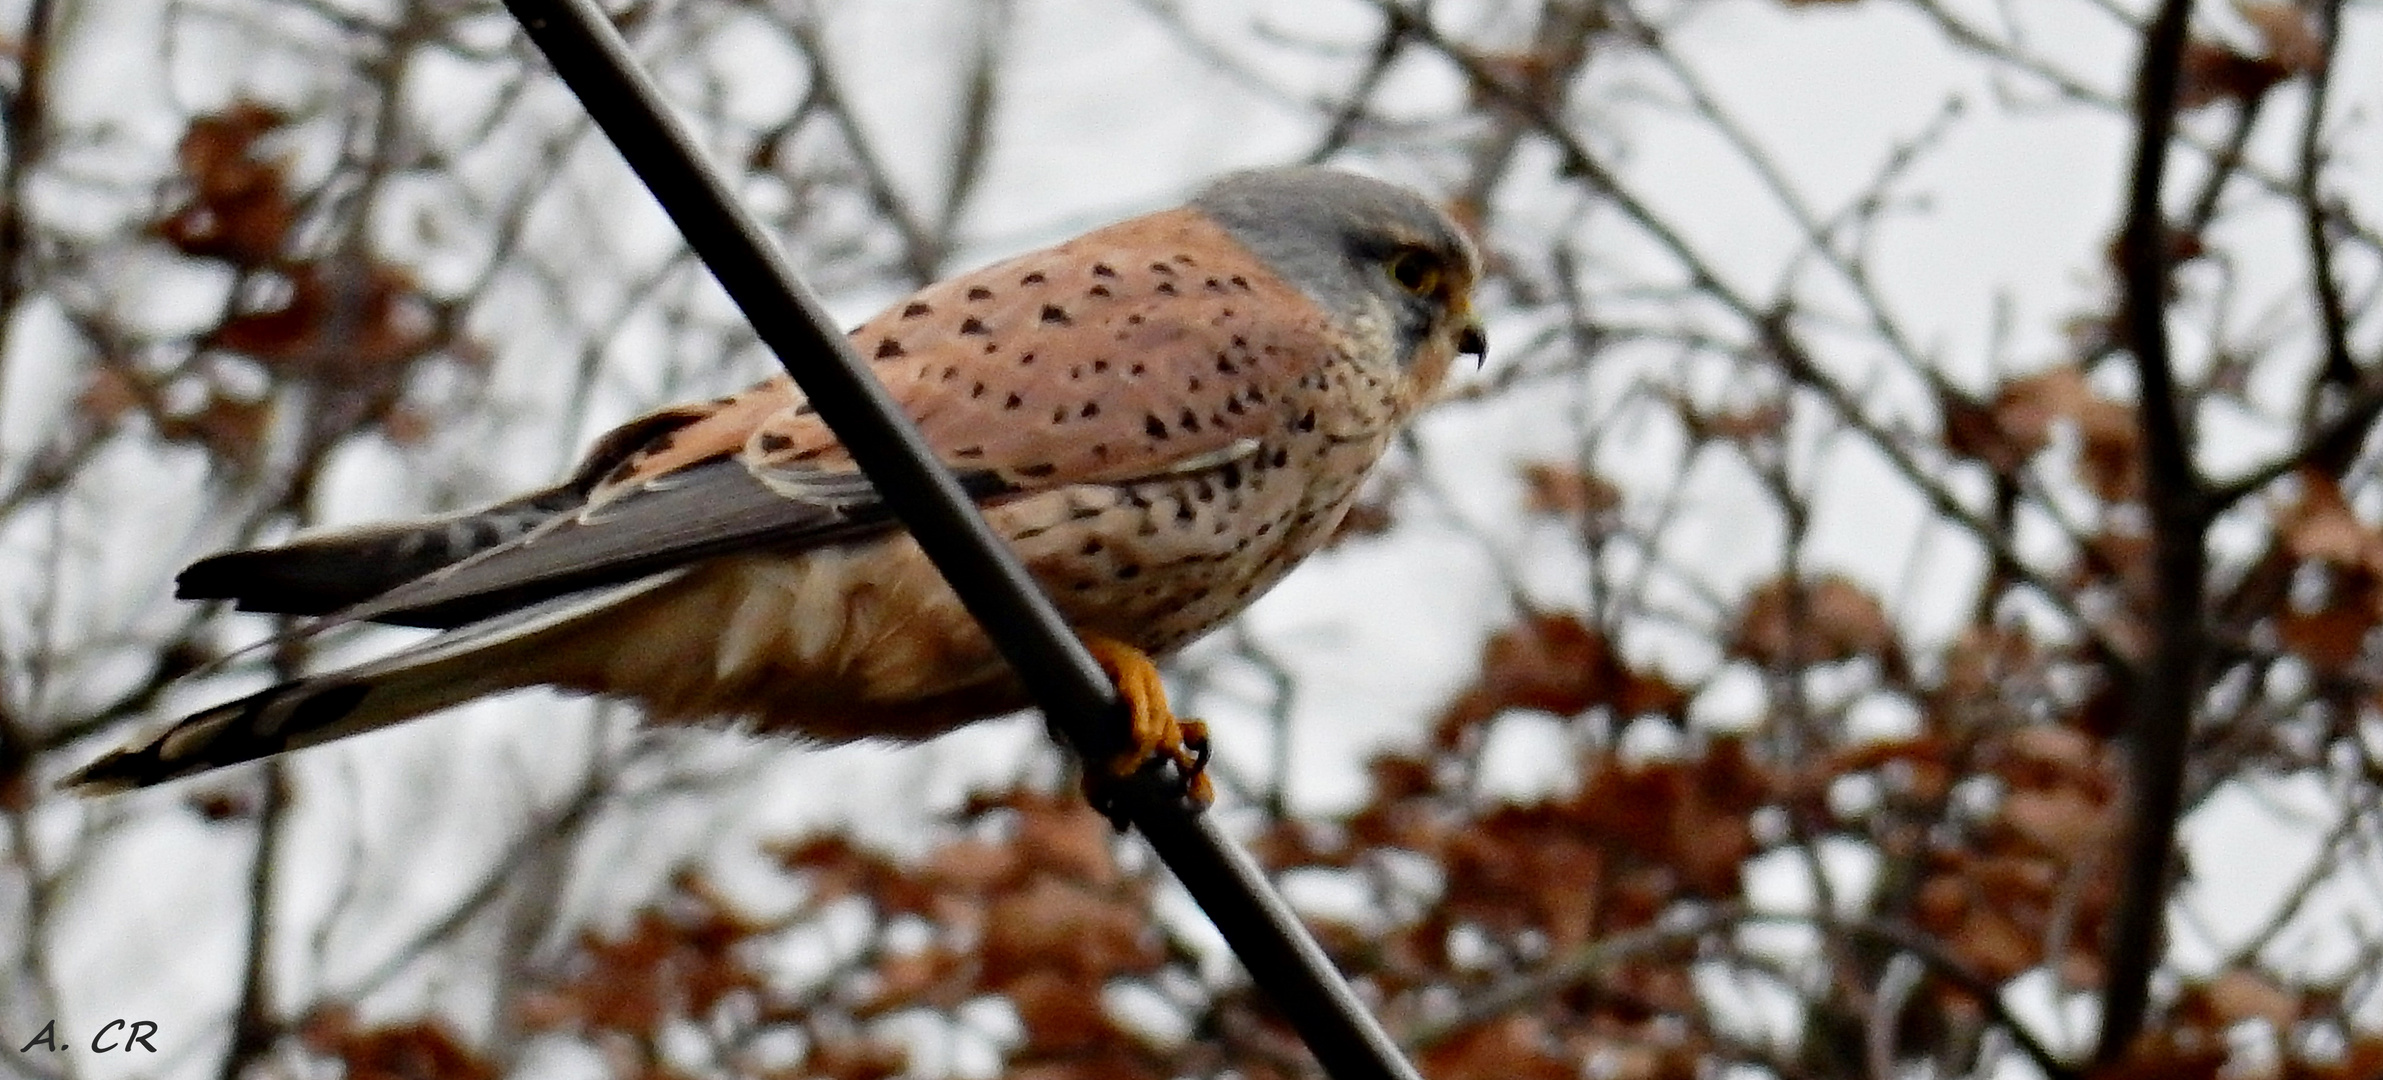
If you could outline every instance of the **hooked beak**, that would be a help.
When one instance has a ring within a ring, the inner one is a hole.
[[[1477,369],[1485,364],[1488,344],[1485,332],[1479,319],[1467,308],[1461,308],[1457,313],[1460,320],[1456,340],[1456,354],[1461,355],[1475,356]]]

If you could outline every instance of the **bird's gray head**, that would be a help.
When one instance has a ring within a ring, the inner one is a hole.
[[[1479,265],[1473,245],[1448,215],[1416,193],[1381,181],[1322,167],[1297,167],[1233,173],[1216,180],[1190,202],[1324,308],[1353,326],[1375,325],[1386,330],[1401,364],[1442,370],[1454,354],[1484,355],[1487,345],[1469,304]]]

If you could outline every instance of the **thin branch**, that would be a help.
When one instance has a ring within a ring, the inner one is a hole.
[[[914,286],[927,284],[938,278],[945,253],[942,243],[927,230],[893,182],[890,173],[839,86],[826,42],[813,18],[802,18],[791,21],[789,30],[811,64],[811,94],[835,126],[860,173],[867,192],[881,215],[894,225],[902,240],[904,272]]]
[[[279,759],[265,762],[260,772],[262,790],[257,811],[257,840],[250,869],[247,940],[235,1006],[231,1020],[231,1038],[217,1073],[219,1080],[237,1080],[273,1049],[281,1028],[272,1018],[268,986],[271,937],[274,925],[276,880],[290,802],[287,765]]]
[[[0,387],[5,385],[5,360],[9,353],[9,336],[19,307],[27,292],[29,269],[27,257],[30,235],[25,199],[27,178],[40,155],[48,98],[46,85],[56,0],[31,0],[19,39],[12,48],[18,57],[18,80],[0,116],[0,137],[5,139],[6,161],[0,165]]]
[[[2327,232],[2328,218],[2319,187],[2324,155],[2321,140],[2334,59],[2337,51],[2339,22],[2344,0],[2326,0],[2316,10],[2316,28],[2321,50],[2319,66],[2311,75],[2306,114],[2300,133],[2297,195],[2311,268],[2311,286],[2317,306],[2325,347],[2325,360],[2319,374],[2326,383],[2346,386],[2358,380],[2358,369],[2351,356],[2349,346],[2349,322],[2342,288],[2334,269]],[[2311,395],[2311,407],[2317,406],[2316,395]]]

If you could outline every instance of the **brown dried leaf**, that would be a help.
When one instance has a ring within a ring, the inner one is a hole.
[[[835,1080],[889,1080],[909,1072],[908,1054],[899,1047],[872,1040],[841,1038],[822,1038],[812,1048],[805,1063],[807,1074]]]
[[[191,199],[156,224],[157,232],[184,254],[223,260],[239,267],[256,268],[270,265],[281,256],[297,215],[295,199],[287,192],[282,165],[254,158],[255,142],[285,123],[278,111],[244,100],[221,112],[194,117],[177,148],[184,178],[191,184]]]
[[[2214,1031],[2245,1021],[2254,1020],[2266,1022],[2278,1033],[2289,1032],[2302,1016],[2302,1002],[2299,995],[2283,987],[2266,974],[2239,969],[2226,971],[2207,981],[2187,987],[2179,996],[2176,1012],[2188,1022],[2197,1021]]]
[[[2324,47],[2312,23],[2310,11],[2302,5],[2281,0],[2236,0],[2235,9],[2253,28],[2261,39],[2267,58],[2292,75],[2313,73],[2324,65]]]
[[[116,365],[95,369],[75,399],[76,410],[94,422],[105,425],[134,410],[150,408],[154,395],[152,390],[131,371]]]
[[[2083,1073],[2085,1080],[2216,1080],[2223,1075],[2229,1054],[2226,1042],[2212,1033],[2180,1028],[2147,1030],[2117,1061],[2094,1064]]]
[[[1891,625],[1882,606],[1859,585],[1841,576],[1831,574],[1797,590],[1781,579],[1756,588],[1747,599],[1731,651],[1768,666],[1798,666],[1868,657],[1897,665],[1900,655]]]
[[[2020,791],[2009,794],[2002,807],[2001,820],[2025,840],[2048,853],[2063,856],[2089,856],[2106,849],[2115,838],[2121,823],[2110,808],[2073,789],[2065,788],[2046,791]]]
[[[1027,972],[999,988],[1017,1010],[1026,1037],[1022,1051],[1030,1058],[1083,1053],[1125,1038],[1101,1008],[1101,983],[1080,981],[1047,968]]]
[[[2347,670],[2363,652],[2367,638],[2377,625],[2378,616],[2375,604],[2371,601],[2354,603],[2330,603],[2313,611],[2284,611],[2276,615],[2275,624],[2279,639],[2285,648],[2321,671],[2335,673]]]
[[[454,1078],[458,1080],[494,1080],[503,1073],[497,1064],[469,1048],[444,1022],[434,1019],[399,1025],[365,1028],[354,1027],[352,1016],[322,1013],[310,1019],[302,1035],[312,1046],[342,1060],[345,1076],[357,1080],[410,1080],[421,1077]]]
[[[158,416],[155,420],[160,436],[170,441],[201,445],[225,462],[239,468],[255,465],[262,453],[272,411],[270,402],[237,400],[220,396],[211,391],[203,406],[193,412],[170,416]]]
[[[1938,395],[1943,443],[1952,453],[1984,462],[1998,474],[2011,474],[2042,446],[2041,441],[2029,444],[2005,429],[1996,409],[1959,393],[1949,390]]]
[[[1553,462],[1534,462],[1522,466],[1521,475],[1525,485],[1525,507],[1529,512],[1580,519],[1607,514],[1618,508],[1621,502],[1621,491],[1608,480],[1572,465]]]
[[[1052,968],[1096,984],[1111,976],[1147,972],[1164,958],[1148,931],[1148,913],[1138,904],[1118,897],[1102,895],[1045,876],[1020,889],[995,898],[988,914],[982,947],[983,979],[996,987],[1036,968]]]
[[[2294,73],[2294,69],[2274,58],[2247,56],[2220,42],[2196,38],[2186,43],[2181,56],[2177,103],[2179,110],[2191,110],[2226,101],[2248,102],[2258,98]]]
[[[280,306],[231,316],[204,339],[205,346],[246,354],[284,377],[317,383],[338,390],[367,394],[388,392],[396,388],[406,366],[429,351],[436,343],[430,303],[404,271],[378,264],[335,266],[312,262],[289,271],[289,295]]]
[[[1511,1015],[1476,1026],[1425,1051],[1417,1062],[1419,1071],[1438,1080],[1573,1080],[1582,1074],[1579,1065],[1561,1054],[1557,1040],[1541,1020],[1533,1016]]]
[[[2383,533],[2361,521],[2348,503],[2336,479],[2314,470],[2303,470],[2299,475],[2300,499],[2294,506],[2278,515],[2277,526],[2282,535],[2287,551],[2301,560],[2345,568],[2383,571]]]
[[[1598,705],[1610,706],[1620,716],[1660,715],[1677,719],[1686,709],[1688,694],[1660,675],[1640,673],[1627,665],[1601,633],[1568,613],[1534,613],[1493,636],[1484,646],[1478,680],[1444,709],[1434,729],[1440,747],[1460,746],[1474,728],[1510,709],[1533,709],[1561,716],[1576,715]]]
[[[1106,819],[1079,799],[1047,796],[1021,807],[1015,846],[1025,853],[1030,867],[1066,880],[1096,886],[1111,886],[1121,881],[1123,875],[1114,858],[1113,840],[1115,832]]]
[[[2138,497],[2142,485],[2141,433],[2131,408],[2112,402],[2096,400],[2084,408],[2076,418],[2080,441],[2078,469],[2082,481],[2101,498],[2110,502],[2131,501]]]
[[[2023,459],[2043,450],[2049,443],[2053,423],[2075,419],[2096,400],[2082,370],[2074,366],[2061,366],[2005,383],[1990,409],[1996,427]]]

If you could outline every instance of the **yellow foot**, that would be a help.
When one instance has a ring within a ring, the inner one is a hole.
[[[1149,657],[1137,648],[1111,639],[1087,634],[1083,642],[1114,683],[1130,710],[1132,748],[1101,764],[1087,766],[1084,781],[1086,797],[1096,806],[1107,808],[1104,790],[1113,782],[1134,776],[1153,763],[1171,762],[1181,780],[1183,797],[1197,810],[1204,810],[1214,802],[1213,784],[1204,772],[1209,755],[1208,730],[1203,722],[1175,717],[1167,701],[1161,677]]]

